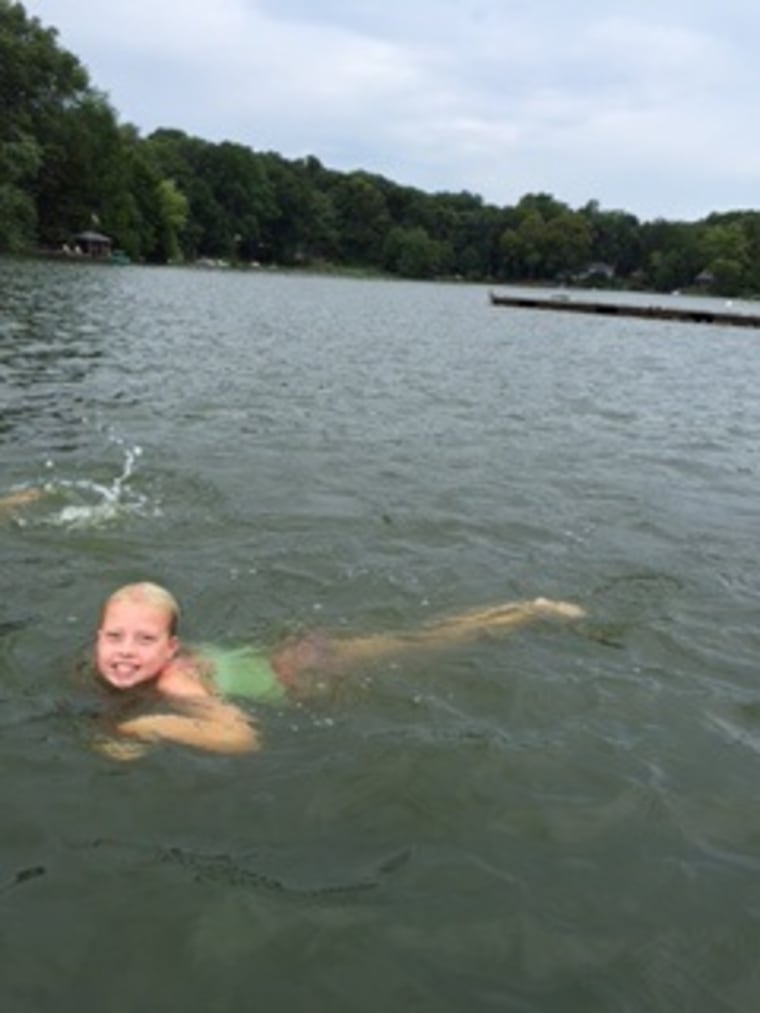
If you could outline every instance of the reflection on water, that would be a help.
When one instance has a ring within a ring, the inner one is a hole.
[[[10,932],[1,939],[4,1010],[134,1010],[165,994],[186,1010],[239,1010],[261,993],[275,1009],[384,1010],[750,1010],[760,1001],[756,964],[758,844],[757,568],[754,564],[760,418],[755,332],[493,310],[481,288],[353,281],[252,273],[131,269],[0,261],[0,454],[3,489],[43,487],[45,497],[0,523],[5,592],[0,620],[1,898]],[[270,641],[292,626],[364,631],[413,627],[438,613],[537,594],[576,599],[590,610],[578,626],[550,625],[356,673],[333,694],[257,716],[267,748],[257,756],[230,759],[159,748],[138,764],[117,765],[90,751],[93,723],[68,674],[89,638],[100,597],[120,582],[146,577],[170,584],[183,602],[188,634],[199,639]]]

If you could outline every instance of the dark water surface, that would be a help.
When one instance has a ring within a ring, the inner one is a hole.
[[[0,524],[0,1007],[3,1013],[274,1010],[343,1011],[753,1011],[760,1008],[760,692],[758,688],[760,331],[492,309],[482,288],[0,261],[0,487],[48,486],[46,499]],[[259,714],[265,750],[232,760],[166,746],[129,765],[93,753],[86,693],[71,684],[72,665],[91,634],[98,602],[114,585],[143,577],[170,584],[184,604],[186,629],[195,639],[268,641],[292,626],[364,632],[413,627],[439,614],[539,594],[576,600],[590,611],[579,625],[546,624],[451,651],[367,668],[327,698]]]

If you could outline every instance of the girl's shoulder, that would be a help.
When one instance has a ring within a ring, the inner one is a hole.
[[[183,649],[163,670],[157,680],[156,687],[159,692],[170,696],[186,698],[199,697],[206,698],[215,695],[213,684],[213,664],[200,651]]]

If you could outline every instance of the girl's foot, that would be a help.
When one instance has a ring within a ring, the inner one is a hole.
[[[584,617],[587,613],[581,606],[570,602],[550,600],[545,598],[539,597],[532,602],[532,606],[541,614],[559,616],[565,618],[576,619]]]

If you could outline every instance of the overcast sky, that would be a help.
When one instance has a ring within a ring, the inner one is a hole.
[[[760,93],[760,2],[752,0],[370,0],[21,0],[28,13],[60,31],[59,41],[88,68],[94,86],[107,93],[121,120],[135,124],[144,135],[158,127],[174,127],[210,141],[230,140],[292,158],[313,154],[327,167],[345,171],[360,168],[430,192],[468,190],[499,206],[515,204],[525,193],[546,192],[576,208],[595,198],[604,209],[626,209],[644,220],[656,218],[695,220],[717,210],[760,209],[760,135],[757,112]]]

